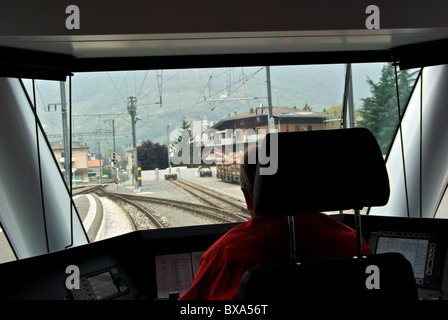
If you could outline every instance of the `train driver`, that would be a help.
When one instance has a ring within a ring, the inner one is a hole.
[[[246,149],[244,162],[241,166],[240,179],[241,188],[246,201],[247,208],[251,215],[251,219],[236,226],[224,235],[207,250],[201,258],[200,267],[189,290],[179,298],[183,300],[232,300],[236,298],[239,289],[240,279],[247,269],[258,266],[280,263],[286,263],[290,261],[288,221],[284,215],[259,215],[255,212],[252,199],[256,168],[256,165],[248,163],[248,153]],[[356,256],[356,232],[352,229],[323,213],[308,213],[295,215],[297,256],[298,260],[331,258]],[[363,254],[372,254],[370,250],[363,238]]]

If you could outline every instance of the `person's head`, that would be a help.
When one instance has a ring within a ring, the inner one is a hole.
[[[256,159],[258,151],[256,146],[249,146],[245,151],[243,161],[240,166],[240,183],[246,202],[247,208],[253,218],[256,215],[254,210],[253,199],[254,187],[256,172],[257,163]]]

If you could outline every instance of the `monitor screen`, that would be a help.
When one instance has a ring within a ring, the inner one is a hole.
[[[411,264],[413,268],[415,278],[423,279],[425,275],[429,241],[428,239],[401,238],[399,237],[379,237],[377,245],[376,253],[396,252],[402,254]]]
[[[443,268],[444,252],[443,246],[435,234],[416,232],[392,231],[379,231],[370,233],[369,244],[374,253],[378,254],[392,252],[400,253],[411,263],[416,281],[416,284],[421,287],[432,288],[440,288]]]
[[[114,283],[112,278],[109,272],[105,272],[88,278],[89,283],[97,300],[104,299],[115,294],[119,292],[118,289]]]

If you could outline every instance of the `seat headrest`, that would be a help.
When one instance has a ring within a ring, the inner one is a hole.
[[[307,212],[333,211],[386,205],[389,199],[390,192],[388,175],[381,151],[375,138],[369,130],[362,128],[303,132],[268,133],[263,142],[263,147],[259,149],[259,157],[266,153],[267,157],[258,159],[253,198],[255,212],[259,215],[266,215],[279,214],[288,215]]]

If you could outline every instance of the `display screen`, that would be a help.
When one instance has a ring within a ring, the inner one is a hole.
[[[429,240],[425,239],[404,238],[390,237],[379,237],[377,245],[376,253],[380,253],[395,252],[402,254],[411,264],[413,268],[415,278],[423,279],[425,275],[425,271],[427,259]]]
[[[88,281],[92,289],[97,300],[104,299],[119,292],[118,289],[114,283],[112,278],[109,272],[105,272],[88,278]]]

